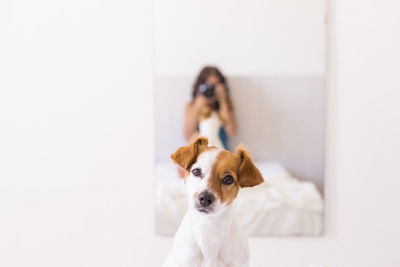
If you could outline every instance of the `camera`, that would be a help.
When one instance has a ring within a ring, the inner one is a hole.
[[[207,98],[212,98],[214,96],[215,92],[215,88],[213,84],[209,84],[205,83],[199,86],[199,90],[201,94]]]

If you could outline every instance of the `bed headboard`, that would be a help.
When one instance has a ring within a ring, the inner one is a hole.
[[[229,141],[232,150],[240,141],[250,150],[255,160],[272,160],[281,162],[293,176],[301,179],[312,180],[321,188],[323,176],[324,150],[324,128],[325,110],[324,77],[316,76],[239,76],[227,77],[233,100],[238,128],[236,136]],[[185,144],[183,132],[184,114],[184,104],[189,101],[194,77],[186,76],[157,76],[155,82],[155,129],[156,161],[162,161],[169,160],[169,156],[176,148]]]

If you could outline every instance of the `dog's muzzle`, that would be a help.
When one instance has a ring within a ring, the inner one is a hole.
[[[209,192],[205,191],[198,195],[198,201],[201,207],[199,210],[201,211],[201,208],[208,208],[215,200],[215,199],[214,195]]]

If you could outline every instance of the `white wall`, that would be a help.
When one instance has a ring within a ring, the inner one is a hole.
[[[171,239],[157,237],[154,233],[152,164],[153,160],[153,86],[151,17],[152,7],[147,1],[102,1],[85,0],[64,2],[44,1],[15,1],[1,1],[0,8],[0,260],[0,266],[158,266],[172,244]],[[400,216],[398,212],[400,178],[399,174],[400,96],[397,64],[400,60],[398,29],[400,25],[398,15],[399,3],[387,0],[376,2],[338,0],[331,4],[328,49],[328,115],[326,201],[326,236],[315,238],[251,238],[252,266],[303,267],[311,263],[331,267],[399,267]]]
[[[224,72],[230,75],[255,75],[276,74],[281,75],[324,74],[324,38],[325,0],[220,0],[216,1],[210,0],[155,0],[155,69],[156,75],[192,75],[198,72],[200,68],[206,64],[215,64],[221,67]]]

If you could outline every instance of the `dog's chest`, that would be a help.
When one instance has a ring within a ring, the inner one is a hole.
[[[219,130],[219,129],[221,126],[222,125],[218,117],[217,113],[213,112],[211,116],[208,118],[201,121],[199,125],[199,129],[201,134],[207,134],[213,136],[218,136]]]
[[[209,118],[202,120],[199,124],[199,131],[200,135],[208,138],[209,144],[211,146],[215,146],[223,149],[223,145],[219,137],[220,126],[221,127],[222,126],[221,122],[218,117],[217,113],[213,112],[211,116]]]
[[[228,240],[230,235],[231,222],[227,220],[201,220],[206,218],[202,218],[193,225],[193,231],[194,237],[198,246],[202,253],[205,258],[217,258],[220,254]]]

